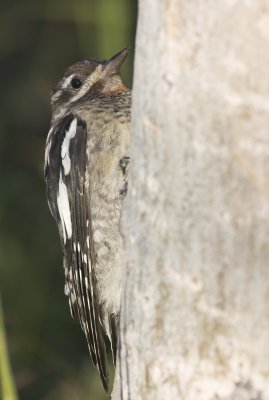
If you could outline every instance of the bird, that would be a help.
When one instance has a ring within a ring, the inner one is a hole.
[[[121,218],[123,201],[127,193],[130,145],[131,139],[130,125],[131,103],[131,91],[124,83],[119,70],[130,48],[125,48],[108,60],[100,60],[93,58],[77,62],[69,67],[53,89],[51,96],[51,107],[52,111],[51,126],[46,139],[44,171],[48,203],[51,213],[57,224],[62,248],[65,280],[64,291],[69,301],[71,315],[78,320],[85,335],[92,360],[99,373],[105,392],[109,391],[109,381],[105,335],[109,338],[114,366],[116,362],[120,306],[124,272],[123,241],[121,230]]]

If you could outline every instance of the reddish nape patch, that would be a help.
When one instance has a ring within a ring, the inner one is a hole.
[[[122,83],[120,84],[108,86],[105,86],[101,91],[101,93],[108,95],[112,95],[118,93],[120,93],[128,91],[128,88]]]

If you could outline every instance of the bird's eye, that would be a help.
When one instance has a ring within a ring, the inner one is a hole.
[[[80,79],[78,78],[73,78],[71,81],[71,86],[75,89],[77,89],[81,87],[82,83]]]

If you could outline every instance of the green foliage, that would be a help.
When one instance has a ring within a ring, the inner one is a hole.
[[[132,0],[46,0],[3,0],[0,5],[0,52],[2,80],[0,102],[1,111],[0,128],[0,282],[12,368],[20,400],[105,399],[97,371],[92,367],[85,340],[78,324],[70,318],[67,300],[63,293],[64,279],[59,241],[56,227],[48,210],[43,179],[43,162],[45,141],[50,122],[49,96],[54,83],[68,65],[81,59],[92,57],[108,58],[129,44],[134,51],[134,33],[136,18],[136,2]],[[123,70],[125,80],[130,86],[132,57],[128,56],[129,60]]]

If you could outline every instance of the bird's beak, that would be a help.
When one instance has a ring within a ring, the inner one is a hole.
[[[110,59],[105,63],[104,71],[106,75],[106,76],[110,76],[114,74],[118,74],[121,66],[123,63],[128,53],[130,48],[128,47],[119,52]]]

